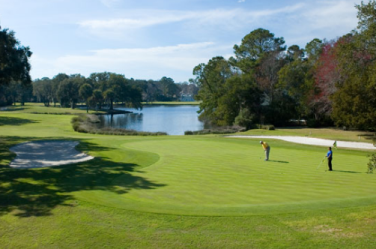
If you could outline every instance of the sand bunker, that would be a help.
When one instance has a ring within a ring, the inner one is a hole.
[[[295,143],[320,146],[327,146],[325,147],[333,146],[335,140],[331,140],[315,138],[308,137],[290,136],[249,136],[243,135],[245,136],[226,136],[229,137],[245,138],[262,139],[277,139]],[[357,142],[341,141],[337,141],[337,147],[340,148],[351,148],[366,149],[370,149],[375,150],[376,148],[372,143]]]
[[[10,167],[17,168],[36,168],[56,166],[75,163],[86,161],[93,159],[93,157],[80,152],[75,149],[75,146],[79,143],[75,141],[38,141],[34,142],[23,143],[10,148],[10,152],[11,151],[17,154],[16,158],[11,162]]]

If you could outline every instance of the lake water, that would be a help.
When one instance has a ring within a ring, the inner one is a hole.
[[[144,106],[142,110],[138,110],[127,108],[115,108],[121,110],[131,111],[134,113],[111,115],[101,115],[102,125],[117,128],[122,128],[140,131],[151,132],[165,132],[171,135],[184,135],[185,130],[195,131],[204,129],[204,123],[198,120],[198,113],[199,107],[196,105],[152,105],[148,106]]]

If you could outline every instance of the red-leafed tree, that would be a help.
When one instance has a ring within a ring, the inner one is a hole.
[[[330,115],[332,111],[332,102],[330,97],[337,91],[336,85],[341,79],[341,74],[339,68],[338,69],[337,50],[338,42],[343,42],[340,40],[338,41],[332,41],[328,42],[322,47],[322,51],[316,63],[316,69],[314,75],[316,89],[317,91],[312,103],[318,115]]]

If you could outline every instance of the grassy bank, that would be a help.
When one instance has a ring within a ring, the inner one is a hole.
[[[230,139],[219,136],[188,136],[134,137],[85,134],[73,132],[70,122],[72,115],[52,115],[27,113],[20,110],[11,112],[0,112],[0,239],[2,248],[211,248],[372,248],[376,246],[375,234],[376,216],[375,188],[376,183],[374,175],[366,173],[367,152],[351,150],[335,150],[334,172],[325,172],[325,165],[316,169],[326,152],[326,148],[300,145],[274,140],[267,141],[272,145],[271,162],[264,162],[262,149],[257,140]],[[43,169],[15,170],[7,166],[15,155],[8,151],[10,147],[21,142],[44,139],[67,139],[80,141],[78,149],[95,156],[94,160],[77,164]],[[295,130],[269,131],[292,135]],[[343,130],[340,136],[349,136]]]
[[[86,109],[79,109],[63,108],[50,106],[48,107],[41,103],[27,103],[26,105],[22,106],[18,104],[18,105],[3,107],[1,112],[4,113],[11,113],[9,112],[22,113],[43,114],[59,115],[82,114],[86,113]],[[94,114],[102,114],[106,112],[104,111],[97,111],[89,110],[89,113]]]

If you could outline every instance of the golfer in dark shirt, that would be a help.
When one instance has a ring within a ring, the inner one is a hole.
[[[329,147],[329,151],[328,151],[326,156],[328,160],[328,163],[329,171],[332,171],[332,165],[333,153],[331,147]]]

